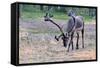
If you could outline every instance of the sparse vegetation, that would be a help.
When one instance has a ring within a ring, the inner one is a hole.
[[[22,34],[19,37],[19,63],[33,63],[50,62],[68,61],[85,60],[92,60],[96,59],[96,41],[95,43],[96,35],[96,28],[94,23],[96,23],[95,16],[95,9],[92,9],[90,14],[87,12],[91,9],[87,8],[79,8],[81,9],[75,8],[75,9],[71,7],[68,8],[67,6],[66,10],[73,9],[77,12],[77,15],[81,15],[84,16],[85,20],[85,24],[84,29],[85,29],[84,36],[85,34],[84,43],[85,47],[83,50],[81,47],[82,43],[81,42],[82,40],[79,41],[79,50],[75,50],[67,52],[67,50],[63,45],[61,39],[60,40],[58,43],[54,38],[55,35],[59,35],[60,33],[60,31],[53,24],[46,22],[42,21],[44,20],[42,19],[46,12],[48,7],[47,6],[31,5],[20,5],[20,13],[19,28],[19,34]],[[56,22],[62,27],[65,23],[67,23],[68,18],[69,18],[66,13],[65,8],[60,7],[61,8],[57,8],[60,6],[53,8],[52,6],[53,12],[49,11],[55,16],[53,17],[55,21]],[[74,39],[74,46],[76,43],[76,34]],[[91,12],[93,11],[94,13]],[[76,47],[75,45],[74,48]],[[75,10],[76,9],[78,10]],[[78,13],[79,12],[81,13]],[[89,24],[86,24],[87,23]]]

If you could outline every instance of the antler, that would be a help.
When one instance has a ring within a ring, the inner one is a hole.
[[[43,17],[45,17],[45,21],[49,21],[58,27],[61,33],[60,37],[59,35],[58,38],[55,36],[55,39],[58,41],[61,36],[64,36],[65,38],[65,35],[62,29],[58,24],[53,21],[49,15],[49,13],[46,13],[46,16]]]
[[[65,36],[63,31],[61,27],[52,20],[50,20],[51,22],[52,23],[58,27],[61,33],[61,34]]]

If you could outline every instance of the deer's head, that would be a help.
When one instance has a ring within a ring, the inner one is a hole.
[[[68,16],[75,16],[75,12],[73,10],[69,10],[68,12]]]
[[[66,32],[66,33],[63,37],[62,35],[63,44],[64,42],[64,47],[68,47],[67,46],[69,43],[70,35]]]

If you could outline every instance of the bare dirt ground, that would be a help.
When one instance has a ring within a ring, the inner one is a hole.
[[[59,33],[58,34],[54,32],[60,32],[59,31],[56,26],[48,22],[40,21],[34,21],[36,20],[30,21],[24,21],[20,20],[20,24],[19,39],[20,44],[19,47],[19,62],[20,64],[25,63],[36,63],[51,62],[68,61],[85,60],[92,60],[96,59],[96,35],[95,28],[96,28],[94,23],[90,24],[85,24],[84,29],[85,27],[85,31],[84,35],[85,33],[84,37],[85,35],[84,42],[85,48],[82,48],[82,44],[81,40],[82,41],[81,35],[80,33],[79,49],[77,50],[75,49],[76,45],[75,47],[76,41],[76,35],[74,38],[74,49],[72,52],[71,48],[69,52],[67,52],[67,48],[64,47],[61,39],[59,42],[54,39],[55,34],[56,35],[59,35]],[[61,27],[65,22],[63,21],[56,21]],[[60,23],[61,22],[63,23]]]

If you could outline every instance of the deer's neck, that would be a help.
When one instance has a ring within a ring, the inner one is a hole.
[[[71,30],[67,32],[70,33],[68,34],[72,33],[76,26],[76,23],[75,16],[71,16],[73,20],[73,24],[75,25],[73,25]]]
[[[74,22],[75,24],[75,16],[72,16]]]

